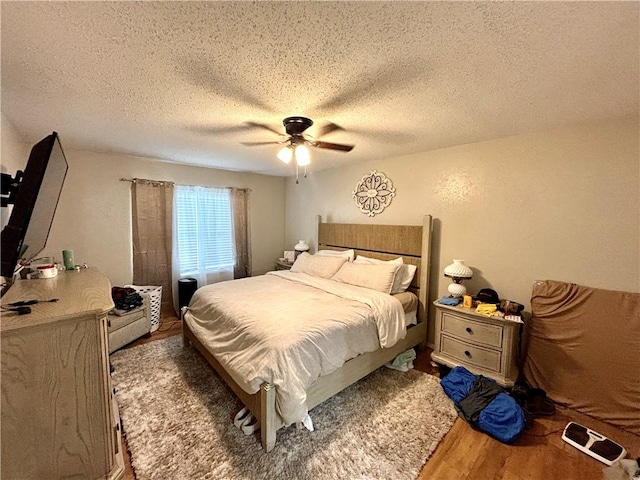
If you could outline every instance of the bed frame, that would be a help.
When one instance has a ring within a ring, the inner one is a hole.
[[[390,348],[381,348],[373,352],[362,354],[346,362],[342,367],[328,375],[322,376],[307,390],[307,406],[310,411],[318,405],[393,359],[399,354],[415,346],[425,344],[427,336],[427,300],[429,289],[429,271],[432,223],[431,215],[424,215],[422,226],[411,226],[323,223],[318,215],[317,238],[317,248],[340,250],[353,248],[357,254],[385,260],[393,259],[402,256],[405,263],[417,265],[417,271],[409,290],[418,296],[418,324],[409,328],[406,337]],[[254,394],[249,394],[239,387],[222,366],[193,333],[185,322],[182,322],[184,345],[193,344],[212,366],[247,408],[258,418],[261,428],[261,440],[263,448],[268,452],[274,448],[277,430],[284,426],[276,412],[275,405],[275,387],[268,383],[262,385],[260,391]]]

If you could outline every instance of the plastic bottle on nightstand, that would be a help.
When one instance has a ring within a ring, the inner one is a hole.
[[[294,246],[295,256],[296,260],[300,253],[306,252],[310,249],[309,248],[308,244],[303,240],[299,240],[299,242]]]

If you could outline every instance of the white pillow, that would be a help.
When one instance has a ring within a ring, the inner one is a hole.
[[[368,288],[386,293],[390,293],[397,272],[401,265],[397,263],[369,264],[347,262],[342,265],[338,271],[331,279],[339,282]]]
[[[411,284],[417,270],[417,266],[410,264],[403,264],[396,275],[396,281],[394,281],[394,286],[391,293],[401,293],[407,290]],[[400,280],[396,282],[399,278]]]
[[[403,260],[401,256],[396,259],[387,261],[373,258],[360,255],[359,254],[353,263],[368,264],[390,264],[388,263],[403,265]]]
[[[400,264],[401,266],[398,270],[394,279],[394,283],[391,290],[391,294],[401,293],[407,290],[411,283],[417,269],[416,265],[404,264],[402,257],[388,261],[381,260],[359,255],[354,261],[354,263],[367,264],[383,264],[387,263],[396,264]]]
[[[331,278],[340,268],[347,261],[347,257],[343,256],[324,256],[312,255],[306,252],[302,252],[296,259],[290,270],[291,272],[304,273],[315,276],[325,278]]]
[[[353,248],[348,250],[341,250],[343,251],[335,250],[320,250],[316,252],[316,255],[325,256],[337,256],[341,257],[343,256],[347,258],[350,262],[354,260],[355,254]]]

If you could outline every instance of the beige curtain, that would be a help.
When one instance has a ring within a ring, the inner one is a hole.
[[[235,253],[234,278],[242,278],[251,276],[252,268],[249,211],[249,189],[245,189],[231,188],[231,195],[232,214],[234,230]]]
[[[170,182],[163,182],[140,179],[134,179],[132,186],[133,247],[133,284],[138,285],[147,285],[162,286],[162,314],[175,314],[172,299],[172,234],[173,196],[174,184]]]

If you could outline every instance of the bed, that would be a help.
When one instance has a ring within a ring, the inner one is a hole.
[[[391,360],[408,349],[426,342],[427,328],[426,313],[432,221],[431,216],[425,214],[422,225],[382,225],[326,223],[318,216],[316,249],[335,252],[352,249],[356,256],[388,261],[402,257],[404,264],[416,266],[416,272],[407,290],[416,296],[417,302],[415,309],[415,324],[406,326],[406,317],[402,318],[402,334],[397,334],[397,320],[392,329],[386,323],[370,322],[367,327],[377,339],[375,346],[367,345],[366,334],[356,330],[358,314],[354,318],[354,327],[346,310],[344,321],[333,323],[347,325],[342,333],[348,346],[344,349],[354,356],[327,368],[327,358],[318,359],[319,366],[313,365],[315,355],[305,353],[304,369],[287,356],[291,370],[314,370],[317,376],[295,388],[303,388],[304,408],[308,411]],[[262,446],[268,452],[274,448],[277,430],[293,423],[283,407],[290,399],[284,384],[275,381],[252,384],[237,373],[236,365],[244,365],[242,351],[230,359],[227,346],[237,341],[238,336],[227,334],[223,322],[217,327],[219,338],[213,333],[203,330],[202,325],[208,322],[208,327],[224,320],[206,318],[198,304],[206,293],[208,298],[213,294],[210,308],[213,312],[217,307],[216,303],[233,302],[234,291],[247,284],[255,284],[262,290],[255,295],[278,296],[281,283],[290,284],[293,291],[302,298],[304,289],[324,287],[333,280],[307,278],[304,274],[284,272],[271,272],[264,276],[235,280],[212,288],[204,287],[197,292],[183,320],[183,337],[185,346],[192,344],[212,366],[247,408],[259,419]],[[388,294],[374,294],[371,300],[359,298],[360,293],[356,287],[353,295],[340,293],[339,302],[346,302],[347,311],[353,301],[373,302],[368,305],[380,304],[383,311],[388,304],[397,310],[398,300],[387,301]],[[247,301],[248,308],[237,315],[250,315],[251,304],[256,312],[251,321],[257,325],[265,312],[260,309],[261,302]],[[311,315],[308,301],[298,307],[300,322]],[[262,357],[265,351],[262,339],[258,337],[248,348],[257,348],[257,355]],[[355,352],[352,345],[368,351]],[[263,333],[269,337],[269,327],[264,327]],[[349,335],[357,339],[349,344]],[[296,306],[287,301],[289,309]],[[324,336],[320,334],[312,343]],[[301,277],[303,285],[298,284]],[[379,346],[386,342],[386,347]]]

